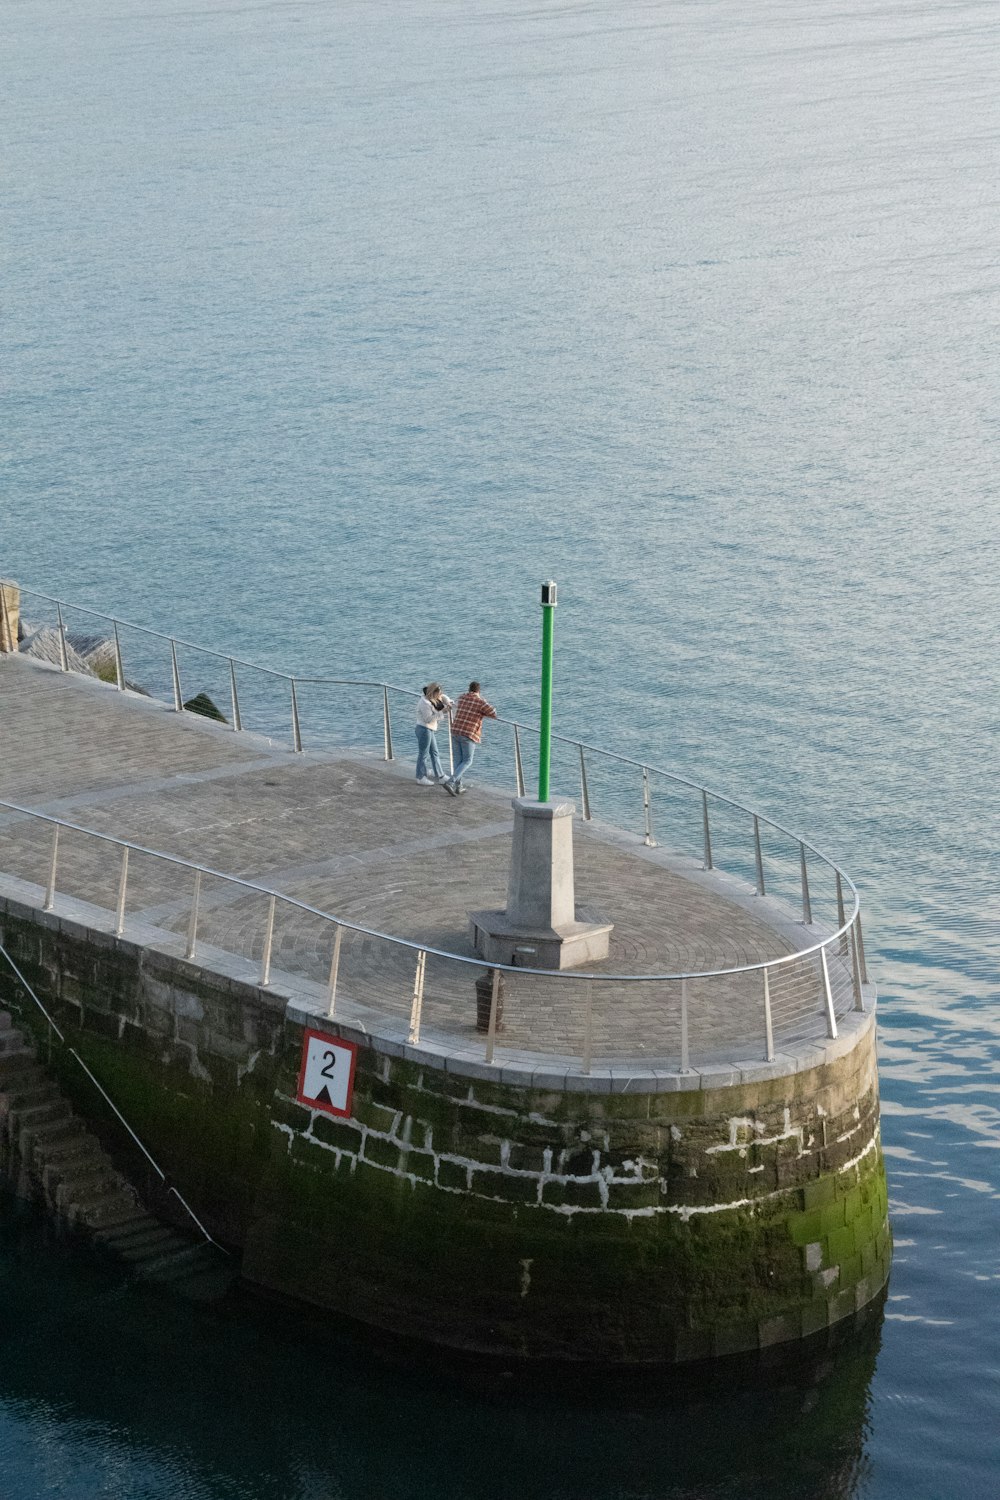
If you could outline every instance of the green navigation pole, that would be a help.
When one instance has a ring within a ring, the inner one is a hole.
[[[542,803],[549,801],[550,779],[552,687],[554,612],[557,602],[557,584],[551,580],[541,585],[541,601],[543,618],[541,696],[538,800]]]

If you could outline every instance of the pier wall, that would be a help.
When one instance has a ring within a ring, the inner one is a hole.
[[[763,1348],[821,1331],[872,1302],[888,1278],[890,1244],[879,1123],[873,1015],[857,1016],[839,1039],[783,1075],[664,1078],[661,1092],[599,1092],[527,1087],[429,1057],[391,1055],[378,1041],[288,1005],[289,996],[225,977],[162,952],[10,900],[0,900],[0,938],[119,1107],[216,1236],[241,1249],[249,1281],[387,1329],[468,1350],[512,1356],[609,1362],[681,1361]],[[304,1024],[314,1024],[360,1043],[352,1119],[335,1120],[294,1102]],[[84,1075],[66,1075],[80,1111],[92,1105]]]

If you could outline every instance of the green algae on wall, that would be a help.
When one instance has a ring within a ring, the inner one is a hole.
[[[872,1017],[862,1017],[852,1045],[806,1071],[723,1087],[615,1094],[524,1088],[386,1054],[370,1037],[360,1042],[352,1118],[339,1121],[294,1102],[303,1031],[279,994],[211,973],[181,959],[7,902],[0,905],[3,938],[125,1116],[216,1236],[243,1250],[245,1276],[261,1285],[392,1331],[471,1351],[537,1358],[619,1363],[686,1360],[766,1347],[823,1330],[874,1300],[887,1278],[890,1254]],[[64,1080],[81,1112],[95,1107],[84,1076],[67,1069]]]

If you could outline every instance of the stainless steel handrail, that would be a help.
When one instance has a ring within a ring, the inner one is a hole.
[[[21,593],[107,622],[114,626],[121,626],[217,659],[298,684],[376,688],[418,700],[421,693],[384,680],[300,675],[252,662],[106,613],[60,600],[41,591],[21,586]],[[553,733],[552,740],[640,771],[647,771],[748,815],[792,840],[796,846],[803,846],[826,864],[846,882],[857,900],[857,892],[851,879],[832,858],[803,835],[788,828],[771,817],[683,775],[584,741]],[[495,722],[507,725],[519,733],[539,734],[537,726],[499,716]]]
[[[773,969],[792,964],[828,948],[850,932],[860,909],[857,892],[850,918],[839,928],[812,945],[779,957],[748,965],[692,971],[642,974],[624,974],[605,972],[564,971],[517,965],[505,965],[436,948],[428,944],[399,937],[347,920],[278,890],[187,859],[112,836],[27,807],[0,799],[0,810],[42,822],[54,827],[101,841],[122,851],[125,870],[124,854],[144,855],[204,876],[209,876],[250,892],[266,896],[347,930],[415,952],[428,954],[476,969],[495,968],[519,977],[534,975],[550,980],[595,983],[657,983],[724,977]],[[116,921],[123,919],[123,880],[118,891]]]
[[[761,1003],[765,1061],[775,1059],[771,983],[779,971],[816,957],[828,1037],[837,1037],[837,1008],[832,991],[828,958],[839,957],[841,981],[845,964],[855,1011],[864,1011],[867,979],[858,892],[852,880],[829,856],[800,834],[724,794],[713,792],[693,779],[606,748],[556,734],[553,741],[577,751],[586,821],[592,818],[585,757],[599,757],[641,775],[645,845],[654,846],[650,779],[653,775],[700,797],[702,866],[707,872],[718,866],[711,844],[710,805],[720,804],[745,816],[752,827],[754,878],[749,887],[765,897],[765,878],[760,829],[762,823],[790,844],[788,852],[800,872],[803,926],[815,930],[806,851],[835,874],[838,926],[811,944],[757,963],[687,972],[630,974],[552,970],[491,963],[396,936],[352,922],[259,883],[86,828],[27,807],[0,801],[0,810],[49,823],[54,831],[44,910],[51,910],[55,894],[60,829],[103,841],[122,851],[114,931],[124,930],[130,852],[190,870],[196,879],[184,953],[191,959],[196,947],[200,877],[209,875],[236,888],[268,897],[268,919],[259,984],[268,986],[276,901],[333,925],[334,943],[327,992],[328,1015],[334,1015],[341,938],[345,929],[416,955],[409,1042],[419,1044],[423,999],[424,972],[428,955],[473,969],[489,968],[498,974],[587,984],[583,1072],[590,1073],[593,1047],[593,983],[625,985],[648,983],[680,985],[682,1071],[689,1070],[688,982],[757,974],[763,977]],[[263,666],[98,611],[73,605],[25,587],[21,594],[56,606],[61,647],[65,644],[65,608],[108,622],[114,635],[116,687],[125,689],[120,626],[168,643],[174,709],[183,710],[177,655],[177,645],[227,664],[233,708],[233,731],[242,732],[235,667],[259,672],[289,684],[293,752],[304,749],[296,689],[306,685],[373,689],[380,697],[385,760],[394,759],[389,693],[416,701],[417,691],[374,679],[298,675]],[[538,734],[535,726],[499,716],[497,722],[512,729],[517,790],[523,795],[524,777],[520,743],[521,733]],[[492,1018],[484,1060],[493,1062],[496,1022]],[[850,914],[845,911],[844,886],[851,892]],[[60,650],[63,671],[68,670],[67,653]]]

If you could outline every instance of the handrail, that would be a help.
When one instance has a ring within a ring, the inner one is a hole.
[[[184,954],[190,960],[196,949],[201,880],[207,875],[238,890],[269,898],[260,986],[269,985],[276,902],[333,925],[333,949],[327,988],[327,1015],[334,1017],[341,941],[345,930],[417,956],[408,1036],[411,1045],[419,1044],[424,998],[424,974],[428,955],[468,969],[493,971],[494,989],[484,1060],[493,1064],[500,974],[585,984],[583,1074],[590,1074],[593,1050],[594,984],[679,986],[682,1072],[690,1071],[689,982],[757,974],[762,982],[759,995],[764,1061],[775,1059],[775,1021],[772,987],[779,974],[789,975],[793,989],[799,983],[793,966],[813,958],[827,1037],[835,1038],[844,991],[835,1003],[831,982],[831,962],[837,957],[838,986],[846,979],[855,1011],[864,1012],[866,975],[859,895],[852,878],[810,840],[725,794],[714,792],[691,778],[605,748],[556,733],[554,741],[577,752],[585,822],[593,819],[586,771],[588,755],[641,774],[645,846],[654,846],[650,777],[654,775],[700,799],[702,867],[708,872],[717,866],[711,840],[710,805],[720,804],[750,819],[756,895],[766,897],[766,881],[760,834],[762,824],[790,843],[790,860],[781,855],[780,876],[785,881],[794,861],[801,886],[801,920],[808,933],[822,932],[828,923],[814,921],[807,852],[836,877],[836,926],[816,941],[785,954],[754,963],[685,972],[626,974],[574,969],[564,971],[499,963],[434,947],[346,920],[269,886],[79,825],[32,808],[0,800],[0,822],[4,812],[49,824],[54,831],[44,910],[51,910],[55,896],[60,830],[100,840],[122,853],[113,931],[120,936],[124,929],[129,857],[132,853],[188,870],[195,876]],[[389,693],[413,700],[420,696],[415,690],[375,679],[293,675],[277,668],[263,666],[88,608],[73,605],[24,587],[22,597],[41,599],[56,607],[62,671],[68,671],[65,613],[70,610],[107,622],[113,631],[116,688],[126,689],[119,627],[168,643],[173,706],[179,713],[184,707],[178,664],[177,645],[227,664],[232,704],[232,730],[242,733],[236,666],[289,685],[291,744],[296,754],[304,749],[298,697],[304,685],[369,689],[380,698],[385,760],[394,760]],[[520,732],[539,733],[535,726],[499,716],[497,722],[513,731],[514,767],[519,795],[523,790]],[[778,910],[787,912],[789,895],[786,889]],[[845,885],[853,899],[845,904]]]
[[[102,1096],[129,1135],[165,1185],[168,1193],[173,1193],[208,1243],[227,1256],[231,1254],[213,1238],[178,1189],[168,1181],[168,1176],[155,1160],[76,1049],[68,1045],[65,1036],[5,947],[0,942],[0,954],[13,971],[19,983],[41,1012],[49,1026],[56,1034]]]
[[[297,684],[370,687],[418,699],[420,692],[384,680],[297,675],[249,661],[106,613],[60,600],[41,591],[21,586],[21,595],[26,595],[131,629],[212,657]],[[641,771],[646,770],[686,788],[705,794],[713,800],[752,817],[809,850],[846,881],[858,904],[858,893],[851,878],[832,858],[803,835],[788,828],[771,817],[683,775],[584,741],[553,733],[552,740]],[[518,731],[538,735],[538,727],[519,720],[498,715],[496,722],[507,725]]]
[[[201,875],[207,875],[251,892],[279,900],[305,913],[333,923],[349,931],[419,953],[424,953],[478,969],[484,966],[517,976],[533,975],[564,981],[585,981],[589,983],[656,983],[719,977],[769,970],[793,963],[819,952],[848,934],[860,909],[858,895],[852,884],[855,899],[850,918],[818,942],[788,954],[753,964],[695,971],[647,974],[626,974],[547,969],[497,963],[436,948],[428,944],[391,935],[342,918],[269,886],[233,875],[205,865],[109,835],[27,807],[0,799],[0,810],[41,821],[57,828],[93,838],[127,852],[151,857]]]

